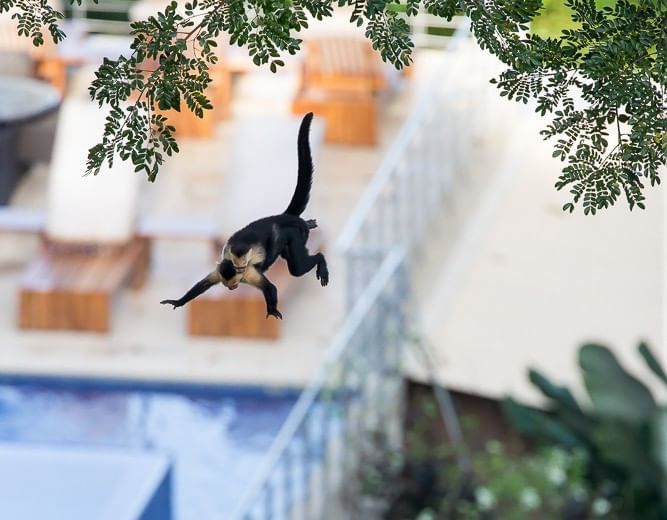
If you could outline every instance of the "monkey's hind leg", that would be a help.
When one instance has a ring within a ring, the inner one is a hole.
[[[322,286],[328,285],[329,274],[325,257],[321,252],[314,255],[310,255],[304,241],[298,233],[290,233],[287,242],[285,252],[283,255],[287,262],[289,271],[292,276],[299,277],[310,271],[313,267],[317,266],[316,275],[320,281]]]

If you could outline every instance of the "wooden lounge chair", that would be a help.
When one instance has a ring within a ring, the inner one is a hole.
[[[386,82],[381,61],[367,39],[349,36],[326,36],[306,41],[306,56],[303,70],[302,85],[311,88],[320,88],[335,92],[357,93],[366,94],[378,92],[386,87]]]
[[[230,172],[225,178],[224,197],[220,204],[220,215],[216,220],[222,223],[219,236],[226,237],[253,220],[268,215],[281,213],[288,204],[295,186],[297,169],[296,138],[301,117],[287,118],[257,118],[238,121],[234,130],[233,156],[230,161]],[[273,318],[266,319],[266,306],[262,293],[253,287],[242,286],[232,292],[221,286],[216,286],[187,305],[189,334],[196,336],[232,336],[250,338],[275,339],[280,336],[281,322]],[[279,308],[293,293],[292,289],[300,280],[288,274],[286,263],[280,258],[266,274],[277,287],[279,296]],[[317,157],[323,139],[324,125],[316,119],[312,124],[310,140],[314,161]],[[321,250],[323,242],[321,229],[317,228],[312,234],[308,244],[311,251]],[[318,217],[311,201],[305,214],[309,217]],[[218,261],[220,250],[218,246],[212,255],[211,262]],[[262,146],[259,154],[257,146]]]
[[[353,36],[331,36],[312,38],[306,42],[305,57],[303,61],[301,83],[292,106],[293,113],[302,113],[312,111],[326,119],[327,126],[325,139],[328,143],[347,144],[372,145],[377,144],[378,93],[386,88],[387,84],[381,61],[366,39]]]
[[[71,98],[63,103],[50,170],[47,208],[41,250],[26,269],[20,286],[18,323],[22,329],[55,329],[104,332],[110,328],[112,301],[124,285],[130,283],[135,287],[142,285],[147,270],[148,252],[145,243],[135,237],[136,213],[139,176],[133,172],[132,165],[118,160],[111,171],[103,171],[97,176],[83,177],[88,147],[92,145],[103,127],[106,114],[96,105],[86,100]]]
[[[52,242],[46,242],[40,255],[33,260],[24,274],[21,286],[19,310],[19,326],[24,329],[72,330],[106,332],[110,327],[111,306],[115,295],[122,286],[129,284],[136,288],[141,286],[145,278],[145,250],[139,241],[116,246],[97,246],[65,245]]]

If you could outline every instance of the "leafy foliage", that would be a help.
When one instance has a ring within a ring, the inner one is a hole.
[[[630,207],[644,208],[644,183],[660,184],[659,167],[664,164],[667,150],[667,4],[662,2],[618,0],[614,5],[598,9],[593,0],[565,0],[565,5],[571,9],[574,28],[564,30],[558,39],[530,34],[520,42],[510,42],[512,50],[504,61],[511,67],[496,81],[503,96],[527,103],[530,97],[537,100],[536,110],[542,115],[553,114],[551,121],[542,133],[547,139],[557,137],[553,156],[567,162],[556,184],[557,189],[568,188],[573,199],[562,207],[571,212],[580,201],[585,214],[590,214],[614,204],[620,196],[624,195]]]
[[[156,118],[155,110],[181,110],[181,102],[200,117],[212,106],[204,91],[210,83],[209,66],[216,62],[215,45],[222,32],[229,35],[231,43],[246,47],[256,66],[267,65],[273,72],[283,65],[283,53],[294,54],[300,49],[299,31],[307,26],[308,14],[319,20],[332,15],[335,5],[352,7],[351,23],[361,26],[382,58],[400,68],[410,63],[412,48],[406,16],[415,16],[421,8],[446,20],[463,11],[470,19],[472,31],[480,46],[497,56],[509,68],[495,80],[502,96],[526,103],[534,99],[537,111],[550,120],[543,132],[545,139],[555,138],[554,156],[566,163],[555,187],[569,190],[571,198],[562,209],[572,212],[579,203],[585,214],[594,214],[624,197],[631,208],[645,208],[644,187],[660,184],[659,170],[667,161],[667,3],[663,0],[621,0],[599,7],[594,0],[563,0],[571,15],[571,25],[554,38],[530,32],[530,24],[541,12],[543,0],[291,0],[192,0],[180,10],[174,1],[163,12],[132,25],[133,55],[103,62],[89,92],[99,103],[112,106],[111,118],[100,144],[90,150],[87,171],[95,173],[118,152],[155,180],[164,155],[178,151],[172,127],[162,115]],[[64,36],[57,26],[58,13],[41,0],[0,0],[0,12],[14,10],[21,34],[31,37],[37,45],[43,42],[41,27],[46,26],[56,42]],[[145,69],[145,60],[151,60],[155,68]]]
[[[458,464],[457,448],[445,440],[437,405],[432,394],[411,402],[411,407],[420,409],[406,423],[404,443],[400,446],[388,441],[386,431],[380,429],[368,431],[360,438],[357,463],[353,474],[344,483],[345,512],[352,518],[372,518],[432,520],[448,518],[464,519],[499,518],[535,519],[554,518],[586,519],[591,518],[614,518],[621,506],[610,494],[606,482],[593,483],[587,477],[588,456],[585,450],[567,450],[557,446],[542,447],[528,454],[512,443],[505,444],[488,436],[488,432],[479,431],[473,423],[474,416],[463,417],[464,428],[469,437],[480,436],[475,443],[481,445],[470,450],[472,472]]]
[[[517,456],[508,453],[501,442],[493,440],[488,442],[484,450],[476,454],[474,460],[475,474],[478,478],[470,500],[458,500],[455,509],[457,518],[474,520],[482,518],[519,518],[523,519],[554,518],[578,518],[583,519],[595,517],[608,518],[613,517],[615,504],[605,496],[604,486],[592,486],[585,480],[586,454],[581,451],[569,452],[557,447],[542,448],[533,454]],[[442,513],[432,518],[443,518]],[[441,508],[443,514],[448,510]]]
[[[568,390],[549,381],[544,375],[531,370],[529,379],[550,399],[547,413],[520,404],[509,398],[504,401],[503,406],[507,416],[520,432],[541,441],[584,452],[588,458],[590,478],[595,482],[609,481],[611,495],[621,500],[623,517],[657,519],[667,517],[667,497],[661,495],[662,474],[667,470],[658,456],[662,433],[660,422],[665,413],[657,404],[649,389],[635,377],[626,372],[609,349],[601,345],[588,344],[580,348],[579,359],[585,385],[592,403],[592,409],[586,410],[578,404]],[[639,351],[647,365],[663,383],[667,383],[664,370],[645,344],[640,344]]]

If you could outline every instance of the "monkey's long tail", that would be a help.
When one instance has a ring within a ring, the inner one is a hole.
[[[289,204],[284,213],[289,215],[300,216],[305,210],[309,200],[313,174],[313,165],[309,141],[309,133],[311,122],[313,118],[313,112],[306,114],[301,123],[298,135],[298,176],[295,191]]]

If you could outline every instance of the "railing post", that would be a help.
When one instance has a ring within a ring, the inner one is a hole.
[[[399,241],[401,227],[403,224],[401,217],[400,194],[400,188],[397,182],[394,182],[390,187],[390,194],[392,203],[391,210],[391,227],[392,231],[390,234],[392,247],[394,243]]]
[[[442,151],[444,143],[439,141],[439,132],[441,124],[437,116],[431,116],[428,133],[427,144],[427,151],[428,161],[427,168],[429,180],[429,191],[431,194],[430,206],[431,206],[430,218],[433,219],[440,214],[440,207],[445,195],[444,184],[441,171],[438,171],[445,166],[444,155]],[[433,101],[437,104],[441,92],[438,91],[436,99]]]
[[[312,452],[310,444],[309,422],[306,418],[302,424],[301,435],[303,442],[303,454],[302,458],[303,466],[303,503],[305,518],[310,518],[310,514],[312,501],[311,499],[312,495],[311,482],[310,480],[313,461]]]
[[[377,224],[378,243],[383,247],[386,248],[390,245],[388,237],[389,233],[388,232],[387,204],[386,193],[383,191],[380,195],[378,201]]]
[[[355,276],[354,270],[355,266],[354,265],[355,262],[351,251],[347,251],[344,255],[345,271],[346,286],[345,290],[346,308],[352,308],[353,304],[354,278]]]
[[[264,519],[269,520],[273,519],[273,495],[271,481],[269,480],[266,484],[264,490]]]
[[[285,451],[282,459],[283,461],[283,481],[284,505],[283,509],[285,518],[288,519],[291,513],[293,496],[294,496],[292,485],[292,464],[290,447],[288,446]]]
[[[329,436],[332,435],[331,428],[331,408],[330,404],[325,402],[322,406],[322,426],[319,439],[319,445],[321,464],[321,501],[320,505],[322,513],[322,518],[326,519],[330,501],[329,496],[331,492],[331,486],[332,480],[329,473],[330,467],[328,444]]]
[[[412,198],[410,172],[409,168],[406,164],[405,158],[399,163],[398,168],[400,173],[397,182],[399,186],[400,214],[401,212],[400,227],[400,234],[398,238],[398,243],[403,244],[409,242],[410,238],[411,229],[414,224],[414,220],[412,212]]]

